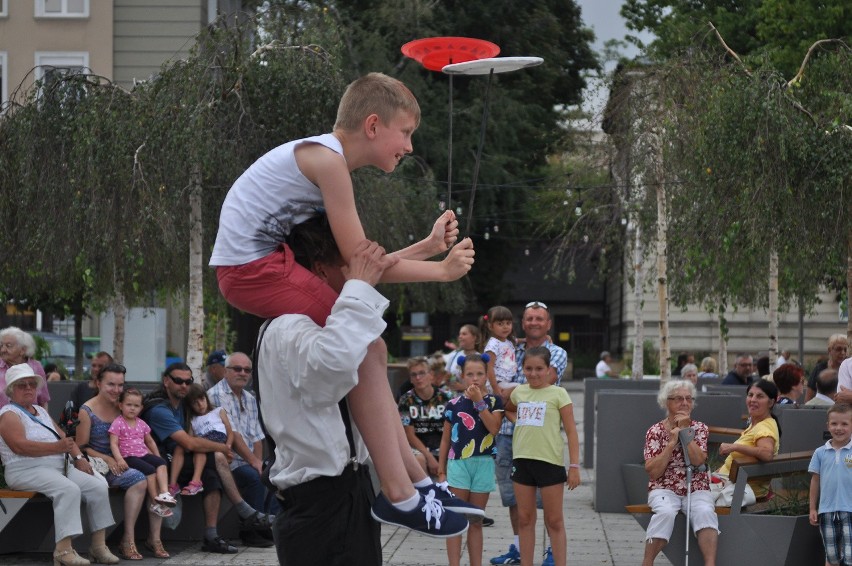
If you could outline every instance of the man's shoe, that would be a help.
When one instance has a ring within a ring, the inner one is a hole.
[[[521,564],[519,550],[514,544],[510,544],[508,552],[503,555],[495,557],[490,560],[490,563],[495,565],[502,564]]]
[[[447,482],[441,482],[422,488],[417,488],[421,495],[426,496],[431,491],[436,499],[442,503],[444,509],[463,515],[475,517],[485,517],[485,513],[482,509],[471,504],[455,496],[449,489]]]
[[[234,554],[238,552],[237,548],[229,543],[219,535],[214,539],[207,539],[205,538],[202,544],[202,550],[206,552],[210,552],[224,554]]]
[[[263,537],[258,531],[250,530],[246,531],[241,531],[240,536],[243,546],[257,548],[268,548],[274,545],[273,541]]]
[[[252,516],[241,520],[241,530],[259,530],[270,529],[274,522],[275,516],[262,513],[256,511]]]
[[[482,521],[482,525],[485,527],[489,527],[494,525],[494,519],[487,517],[483,517]]]
[[[469,526],[468,520],[456,513],[445,509],[432,492],[426,495],[420,494],[420,500],[416,508],[411,511],[402,511],[397,508],[385,497],[383,493],[379,493],[372,507],[371,512],[372,517],[379,522],[411,529],[426,535],[438,538],[447,538],[461,535],[466,532]]]
[[[544,559],[541,566],[554,566],[554,561],[552,553],[552,549],[549,545],[544,553]]]

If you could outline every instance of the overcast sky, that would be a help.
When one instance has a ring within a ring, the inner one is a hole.
[[[575,0],[580,7],[582,19],[586,26],[594,30],[596,38],[592,46],[597,51],[601,51],[606,41],[612,39],[623,40],[628,31],[624,20],[619,13],[623,0]],[[589,80],[590,86],[584,94],[584,102],[583,107],[598,117],[605,104],[608,93],[607,88],[596,81]],[[639,54],[638,50],[633,44],[628,44],[623,53],[626,57],[631,58]],[[646,43],[653,36],[649,34],[639,34]],[[606,71],[612,71],[611,67]]]

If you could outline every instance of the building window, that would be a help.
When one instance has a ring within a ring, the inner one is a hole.
[[[7,61],[7,52],[0,52],[0,114],[5,110],[5,103],[8,99],[7,83],[8,85],[7,70],[8,66]]]
[[[35,52],[35,76],[36,80],[43,80],[45,86],[48,86],[59,77],[67,74],[80,73],[87,73],[91,71],[88,66],[89,62],[89,56],[88,52]]]
[[[8,0],[0,0],[0,17],[8,17]]]
[[[89,18],[89,4],[90,0],[35,0],[35,17],[40,18]]]

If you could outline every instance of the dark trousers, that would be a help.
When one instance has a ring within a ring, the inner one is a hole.
[[[158,456],[150,453],[140,457],[129,456],[125,458],[125,461],[129,467],[138,470],[146,476],[155,474],[158,467],[167,465],[166,461]]]
[[[362,464],[356,471],[348,466],[340,476],[319,478],[279,492],[282,511],[276,518],[273,530],[280,566],[303,566],[307,564],[321,564],[325,566],[364,566],[381,565],[380,525],[371,516],[370,509],[375,497],[368,468]]]
[[[280,514],[280,509],[278,499],[274,497],[263,483],[260,475],[255,468],[249,465],[244,465],[232,470],[232,474],[236,485],[244,500],[257,511],[274,515]]]

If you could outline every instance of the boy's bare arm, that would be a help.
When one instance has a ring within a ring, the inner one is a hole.
[[[310,145],[297,149],[297,163],[305,176],[319,186],[331,229],[344,262],[349,263],[359,243],[366,239],[355,205],[354,193],[350,173],[342,156],[322,146]],[[446,282],[459,279],[471,269],[474,259],[473,243],[468,237],[454,246],[443,261],[426,261],[402,258],[398,263],[386,269],[381,280],[384,283],[423,282],[427,281]],[[450,228],[450,234],[458,228]]]

